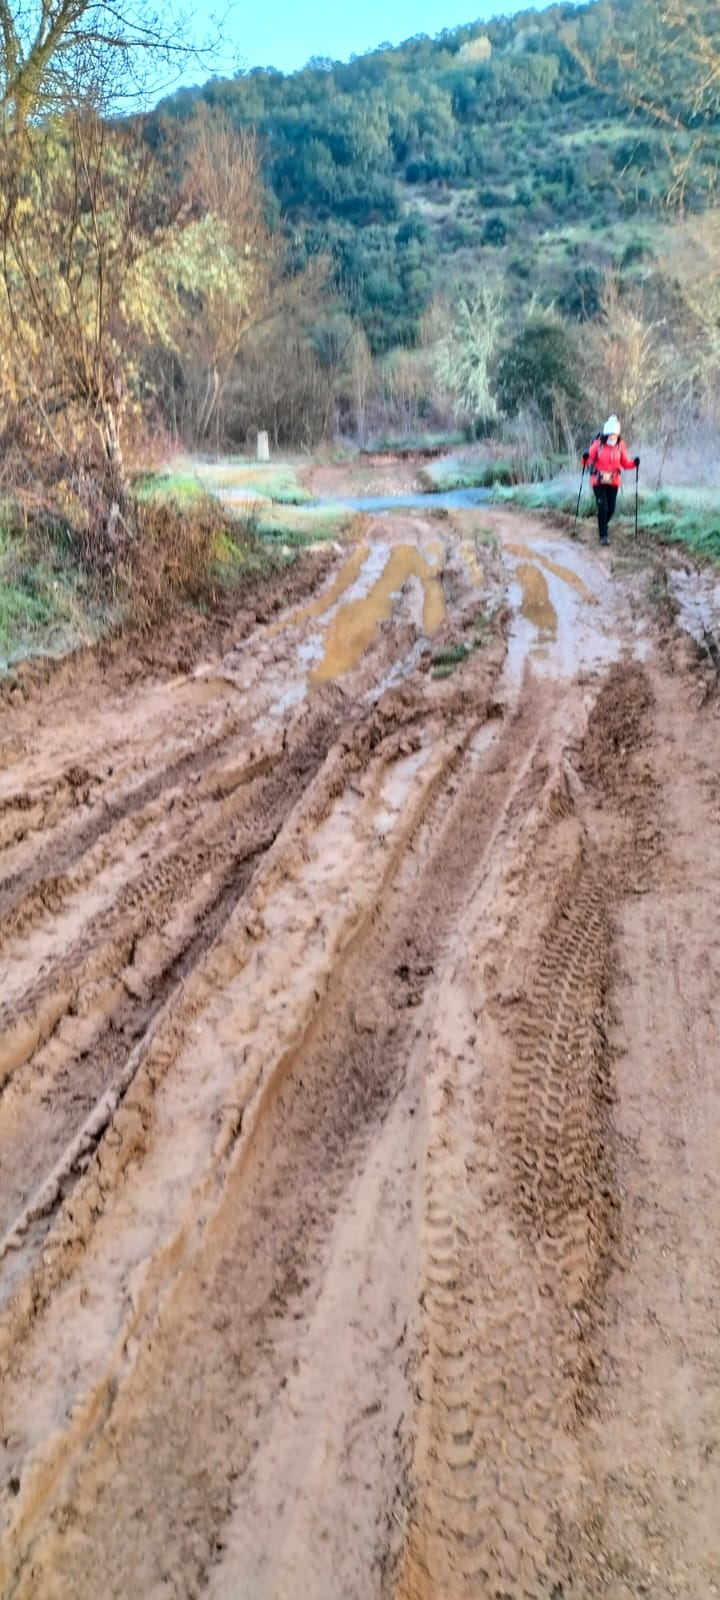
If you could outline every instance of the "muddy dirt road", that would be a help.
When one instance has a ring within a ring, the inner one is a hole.
[[[643,564],[581,546],[545,524],[490,510],[431,517],[398,512],[371,520],[302,600],[237,638],[231,633],[186,671],[133,668],[121,655],[60,670],[4,708],[0,740],[0,1588],[9,1600],[569,1600],[703,1600],[720,1592],[720,924],[720,703],[710,667],[649,603]]]

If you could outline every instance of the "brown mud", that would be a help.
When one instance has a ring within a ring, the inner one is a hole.
[[[120,646],[29,677],[4,710],[0,749],[0,1593],[9,1600],[285,1600],[302,1592],[319,1600],[703,1600],[720,1591],[718,1330],[720,1190],[719,694],[670,618],[648,606],[645,575],[525,517],[483,509],[436,518],[401,512],[361,521],[358,544],[299,578],[282,611],[271,598],[192,637]]]

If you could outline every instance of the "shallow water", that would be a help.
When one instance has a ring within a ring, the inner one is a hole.
[[[508,597],[514,614],[508,641],[508,677],[520,677],[528,661],[532,662],[536,671],[569,677],[583,669],[591,669],[612,660],[618,652],[612,586],[601,565],[581,549],[533,537],[520,543],[504,539],[502,547],[509,569]]]
[[[376,513],[397,511],[404,509],[418,509],[428,512],[434,509],[458,509],[475,507],[487,503],[491,493],[490,489],[476,488],[466,488],[443,492],[405,493],[392,496],[359,496],[334,499],[326,497],[307,503],[308,507],[326,507]]]
[[[326,633],[322,657],[310,674],[314,682],[330,682],[350,671],[370,646],[381,624],[391,616],[397,596],[408,577],[415,577],[420,581],[423,591],[423,630],[430,637],[437,632],[446,618],[446,602],[442,584],[440,563],[430,564],[415,545],[399,544],[386,547],[387,554],[382,570],[368,590],[339,605]]]

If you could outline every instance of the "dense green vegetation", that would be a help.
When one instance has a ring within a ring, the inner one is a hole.
[[[431,299],[451,275],[501,277],[511,302],[553,303],[568,319],[581,320],[596,314],[608,265],[640,277],[672,207],[703,208],[715,194],[720,160],[718,75],[698,94],[698,63],[672,11],[653,0],[597,0],[582,7],[563,5],[445,32],[434,40],[421,36],[343,64],[317,59],[289,78],[267,68],[209,84],[199,92],[209,107],[227,114],[237,128],[257,128],[273,216],[289,231],[295,263],[329,250],[336,284],[351,312],[360,318],[374,353],[415,342]],[[195,111],[198,93],[184,89],[161,107],[155,136]],[[713,46],[720,41],[717,7],[705,0],[691,8]]]

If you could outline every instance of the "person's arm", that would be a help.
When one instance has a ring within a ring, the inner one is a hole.
[[[621,439],[620,444],[620,451],[621,467],[626,470],[636,467],[639,463],[639,457],[630,458],[627,452],[625,441]]]
[[[600,439],[595,439],[592,443],[587,454],[587,459],[591,466],[594,465],[598,455],[601,443]]]

